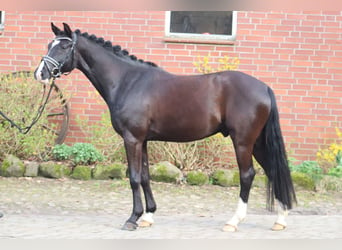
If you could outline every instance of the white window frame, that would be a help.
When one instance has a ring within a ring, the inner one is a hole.
[[[1,13],[0,28],[0,30],[4,30],[5,15],[5,11],[0,11]]]
[[[234,41],[236,40],[237,24],[237,11],[232,11],[232,35],[227,35],[207,34],[186,33],[180,33],[170,32],[171,16],[171,11],[166,11],[165,16],[165,36],[171,38],[195,39],[202,40],[225,40]]]

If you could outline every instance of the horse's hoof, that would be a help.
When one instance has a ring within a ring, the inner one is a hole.
[[[285,227],[287,226],[278,223],[274,223],[273,227],[270,229],[273,231],[281,231],[287,228]]]
[[[226,224],[222,229],[223,232],[236,232],[237,230],[237,226],[232,225],[230,224]]]
[[[130,222],[128,221],[123,225],[122,230],[130,231],[134,231],[138,228],[138,224],[136,223]]]
[[[143,220],[139,223],[139,227],[145,227],[143,228],[150,227],[151,227],[153,223],[149,222],[145,220]]]

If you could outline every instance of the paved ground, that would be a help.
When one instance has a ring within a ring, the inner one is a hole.
[[[59,239],[63,238],[82,239],[105,239],[160,238],[164,239],[185,238],[259,239],[296,239],[300,238],[309,239],[342,239],[342,193],[329,193],[297,191],[299,203],[288,218],[288,228],[281,232],[273,232],[269,229],[276,218],[276,214],[265,211],[265,190],[258,188],[253,188],[251,192],[248,217],[236,233],[225,233],[220,230],[225,222],[234,212],[238,195],[238,188],[224,188],[216,186],[194,187],[183,185],[176,185],[156,183],[152,185],[158,206],[158,210],[154,218],[156,222],[151,228],[138,230],[134,232],[121,231],[121,227],[131,211],[131,192],[127,181],[93,181],[57,180],[38,178],[0,178],[0,209],[5,215],[0,220],[0,239],[23,238],[48,238]]]

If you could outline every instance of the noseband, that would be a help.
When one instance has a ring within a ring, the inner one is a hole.
[[[72,57],[72,61],[74,58],[74,50],[77,39],[77,36],[74,32],[73,34],[73,39],[72,39],[68,37],[59,37],[54,39],[54,41],[63,40],[67,40],[72,42],[72,46],[69,52],[65,58],[63,62],[61,62],[61,63],[56,60],[48,55],[44,56],[43,56],[42,60],[50,72],[53,78],[58,78],[63,74],[67,75],[68,74],[71,72],[62,72],[61,69],[67,61],[71,55]]]

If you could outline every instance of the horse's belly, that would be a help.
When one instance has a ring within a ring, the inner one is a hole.
[[[188,115],[189,116],[178,117],[174,117],[163,121],[159,121],[151,125],[151,132],[152,139],[157,140],[169,141],[184,142],[198,140],[209,136],[217,132],[221,122],[217,119],[209,116],[201,115],[201,117],[194,116]]]

